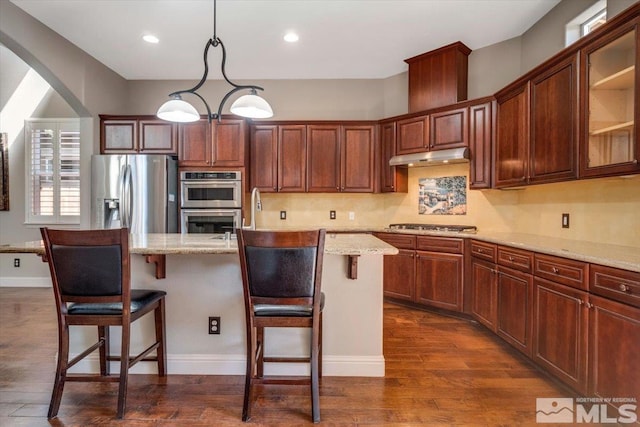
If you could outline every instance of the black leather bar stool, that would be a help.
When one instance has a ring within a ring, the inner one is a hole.
[[[131,289],[130,270],[129,234],[127,229],[73,231],[42,228],[41,231],[45,246],[45,251],[51,274],[57,311],[59,339],[58,359],[53,391],[47,418],[56,418],[61,402],[64,386],[67,381],[94,382],[119,382],[117,417],[122,419],[125,411],[129,368],[141,361],[156,361],[159,376],[166,376],[165,309],[165,291]],[[136,356],[130,357],[130,324],[150,312],[154,312],[155,324],[155,342]],[[77,325],[96,325],[98,332],[98,341],[74,358],[69,361],[69,327]],[[69,374],[67,370],[96,350],[99,350],[100,374]],[[121,351],[119,357],[109,354],[109,326],[120,326],[122,330]],[[120,375],[110,375],[109,361],[120,361]],[[155,356],[146,357],[155,350]]]
[[[321,374],[322,311],[324,304],[324,296],[321,292],[321,281],[325,235],[325,230],[307,231],[286,231],[274,232],[238,230],[238,242],[243,283],[246,318],[247,360],[244,400],[242,419],[246,422],[250,417],[253,388],[254,384],[299,384],[310,385],[313,422],[320,422],[319,381]],[[271,357],[264,354],[264,329],[273,327],[299,327],[310,328],[310,357]],[[310,377],[265,377],[263,366],[265,362],[286,363],[301,362],[310,364]]]

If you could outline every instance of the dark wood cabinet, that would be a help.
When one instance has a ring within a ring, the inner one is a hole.
[[[464,268],[463,245],[462,239],[437,237],[418,236],[416,243],[416,297],[417,303],[459,312],[463,311],[463,280]]]
[[[463,305],[462,281],[463,275],[463,256],[458,254],[453,254],[434,252],[416,251],[416,302],[422,304],[454,311],[462,311]]]
[[[384,296],[412,302],[427,306],[436,307],[458,312],[462,312],[463,306],[463,280],[464,268],[463,245],[462,239],[442,237],[420,236],[390,233],[376,233],[376,236],[399,249],[400,255],[384,256]]]
[[[640,309],[593,295],[590,298],[589,323],[589,374],[588,387],[589,395],[605,398],[613,397],[633,398],[640,402],[640,371],[638,367],[640,363]]]
[[[429,115],[430,119],[430,149],[433,150],[455,148],[468,146],[468,118],[467,120],[468,109],[465,107],[461,108],[457,108],[436,112]]]
[[[497,96],[497,119],[496,142],[494,152],[494,184],[496,188],[525,185],[528,174],[528,155],[529,123],[528,109],[529,101],[529,84],[527,83],[515,88],[509,92]]]
[[[246,164],[246,152],[247,138],[246,121],[242,119],[224,119],[220,122],[212,122],[212,135],[214,139],[212,143],[212,156],[211,165],[217,167],[244,167]]]
[[[375,175],[375,125],[337,125],[307,125],[307,192],[373,192]]]
[[[341,146],[341,174],[340,191],[345,192],[374,192],[375,170],[375,125],[343,125],[341,131],[342,131]]]
[[[384,257],[383,265],[384,273],[383,277],[384,287],[384,296],[387,297],[409,301],[415,301],[415,277],[416,273],[415,258],[415,250],[399,249],[399,253],[396,255]]]
[[[531,357],[532,333],[532,302],[533,280],[532,275],[518,270],[498,265],[497,302],[497,334],[515,348]]]
[[[471,315],[478,321],[494,332],[497,331],[497,283],[496,252],[497,248],[495,244],[472,240],[469,245],[471,258],[470,266],[471,270],[470,286],[471,300],[470,307]]]
[[[421,116],[397,121],[397,131],[396,154],[408,154],[426,151],[429,149],[429,116]]]
[[[307,125],[307,191],[312,192],[340,192],[340,173],[341,169],[340,162],[340,125]]]
[[[306,177],[307,139],[306,135],[307,127],[304,125],[281,125],[278,129],[278,192],[302,192],[306,191]]]
[[[491,177],[492,164],[491,159],[491,152],[493,145],[494,125],[493,121],[494,115],[495,101],[489,101],[474,105],[469,106],[469,144],[471,153],[469,183],[470,189],[484,189],[491,188],[492,184]]]
[[[380,125],[380,143],[381,147],[380,180],[381,180],[380,191],[384,193],[389,192],[408,192],[408,168],[402,168],[389,165],[389,161],[396,153],[396,135],[397,123],[393,121],[391,122],[382,122]]]
[[[531,78],[531,125],[529,157],[530,166],[529,170],[528,183],[533,184],[544,182],[566,181],[577,178],[578,140],[577,135],[578,113],[578,93],[577,86],[578,80],[577,55],[572,55]]]
[[[384,256],[383,265],[383,280],[384,296],[388,297],[412,302],[415,301],[415,256],[416,236],[391,233],[375,233],[375,236],[399,249],[399,254]]]
[[[306,188],[306,125],[254,125],[251,130],[250,147],[250,187],[256,187],[265,192],[304,192]]]
[[[637,16],[632,21],[617,25],[611,24],[611,30],[603,32],[580,50],[581,75],[581,95],[583,107],[580,123],[580,130],[582,138],[580,172],[581,177],[595,177],[637,173],[640,172],[640,130],[638,124],[640,120],[640,92],[638,88],[638,71],[640,67],[640,24]]]
[[[184,167],[194,166],[207,167],[211,166],[211,127],[207,119],[200,119],[199,121],[188,123],[181,123],[178,127],[178,152],[179,166]]]
[[[101,154],[177,154],[177,125],[151,116],[113,116],[101,115],[100,142]]]
[[[437,49],[405,60],[409,68],[408,74],[409,98],[409,112],[416,112],[456,103],[467,99],[468,57],[472,50],[459,41]]]
[[[178,132],[178,159],[180,167],[244,167],[246,163],[246,151],[247,139],[246,122],[241,119],[224,119],[220,122],[214,121],[210,123],[205,118],[198,121],[180,124]]]
[[[581,393],[587,393],[587,349],[588,317],[589,313],[587,308],[588,296],[587,292],[569,287],[536,277],[534,281],[534,297],[533,301],[534,319],[533,359],[559,379]]]

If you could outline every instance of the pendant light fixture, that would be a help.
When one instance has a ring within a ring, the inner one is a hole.
[[[258,90],[263,91],[262,87],[251,85],[238,85],[229,80],[225,72],[226,50],[222,41],[217,37],[216,28],[216,0],[214,0],[214,33],[212,38],[207,41],[204,51],[204,74],[200,81],[193,88],[174,92],[168,95],[171,99],[163,104],[157,111],[157,117],[164,120],[175,122],[192,122],[201,119],[198,111],[189,103],[183,100],[181,95],[190,93],[200,98],[205,105],[209,122],[216,118],[220,122],[223,107],[228,98],[235,93],[242,90],[249,90],[250,93],[240,97],[230,107],[231,112],[239,116],[251,118],[268,118],[274,115],[271,107],[266,100],[256,94]],[[208,51],[211,46],[215,48],[220,46],[222,50],[221,71],[225,81],[234,87],[222,99],[216,112],[212,113],[210,108],[205,100],[197,91],[206,81],[208,73]]]

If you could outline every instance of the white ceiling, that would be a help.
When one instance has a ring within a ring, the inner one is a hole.
[[[406,71],[405,59],[460,40],[473,50],[521,35],[561,0],[217,0],[217,34],[227,48],[227,74],[230,79],[298,79],[385,78]],[[15,4],[122,76],[127,79],[199,79],[203,72],[203,48],[213,33],[213,0],[10,0]],[[209,51],[210,72],[208,78],[220,79],[220,47]],[[284,43],[283,36],[290,29],[299,33],[300,41],[295,44]],[[160,39],[160,44],[154,45],[142,41],[141,37],[149,32]]]

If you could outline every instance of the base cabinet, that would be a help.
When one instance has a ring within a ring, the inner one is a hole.
[[[577,391],[587,394],[587,352],[588,312],[587,304],[588,298],[587,292],[558,284],[536,277],[534,281],[534,328],[533,359],[557,377]]]
[[[494,332],[497,330],[497,272],[495,264],[482,260],[472,259],[471,264],[471,314],[476,320]]]
[[[527,355],[531,356],[532,332],[532,323],[531,308],[533,281],[532,275],[508,267],[498,266],[497,301],[497,334],[517,349]]]
[[[640,344],[640,308],[630,306],[596,296],[590,296],[589,325],[589,395],[605,398],[617,397],[624,398],[635,398],[636,402],[640,401]]]
[[[458,312],[463,312],[463,277],[464,269],[463,244],[462,239],[439,237],[418,236],[405,234],[387,233],[375,233],[377,237],[399,249],[399,255],[384,256],[384,296],[395,299]]]
[[[416,251],[416,302],[422,304],[445,309],[461,312],[463,308],[463,291],[462,287],[463,279],[463,255],[436,252]]]
[[[384,296],[387,297],[409,301],[415,301],[415,250],[399,249],[399,253],[394,256],[385,256],[383,264],[384,272]]]

